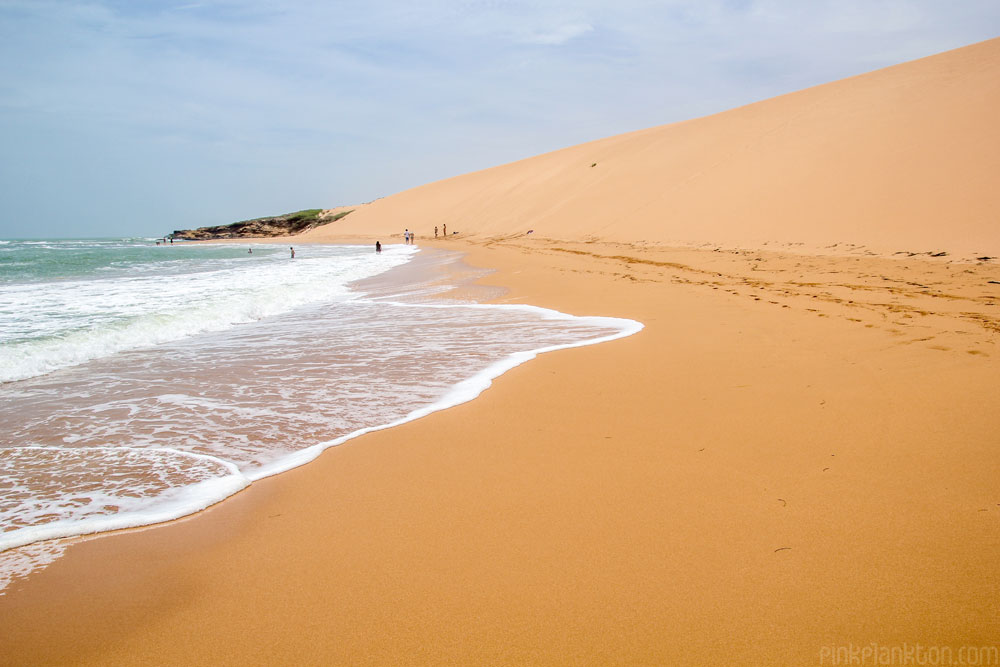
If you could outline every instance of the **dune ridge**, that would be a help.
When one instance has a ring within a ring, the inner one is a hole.
[[[1000,125],[994,121],[1000,104],[1000,38],[773,98],[706,117],[614,136],[418,187],[370,203],[340,223],[309,232],[303,239],[399,234],[406,227],[426,238],[437,224],[464,235],[489,236],[534,233],[542,237],[670,244],[710,243],[758,247],[767,242],[822,247],[838,243],[862,245],[884,252],[901,251],[1000,254],[1000,189],[995,186],[1000,169]]]

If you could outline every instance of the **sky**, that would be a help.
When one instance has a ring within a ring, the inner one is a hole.
[[[305,209],[362,203],[418,185],[612,135],[696,117],[999,36],[1000,4],[997,0],[544,0],[364,1],[266,0],[0,0],[0,239],[163,235],[171,231]]]

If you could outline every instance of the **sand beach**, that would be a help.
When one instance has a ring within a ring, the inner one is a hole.
[[[310,464],[262,481],[202,513],[171,524],[76,542],[51,566],[16,584],[0,601],[0,664],[649,664],[820,665],[845,646],[986,647],[997,646],[1000,533],[1000,187],[1000,39],[702,118],[610,138],[431,184],[378,200],[291,242],[396,242],[407,227],[428,252],[460,253],[463,261],[447,264],[455,279],[480,276],[458,296],[638,320],[646,328],[623,340],[545,354],[508,372],[471,402],[331,448]],[[435,225],[450,233],[434,240]]]

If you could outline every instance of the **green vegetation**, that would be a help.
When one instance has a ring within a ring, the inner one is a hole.
[[[315,221],[319,216],[323,209],[307,209],[296,212],[285,214],[279,217],[284,218],[293,223],[307,223]]]
[[[282,221],[288,226],[290,230],[299,231],[321,225],[327,224],[338,220],[353,212],[353,209],[342,211],[330,216],[320,217],[325,209],[308,209],[269,218],[260,218],[251,222],[266,221]]]
[[[332,216],[328,219],[321,224],[326,224],[332,222],[334,222],[344,217],[353,212],[354,208],[349,210],[346,210],[338,213]]]

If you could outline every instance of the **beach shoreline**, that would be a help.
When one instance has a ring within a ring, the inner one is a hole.
[[[352,664],[674,663],[817,664],[822,646],[864,642],[987,645],[996,629],[996,574],[991,565],[997,542],[996,456],[995,333],[963,308],[920,315],[873,305],[917,298],[885,291],[863,307],[832,292],[873,268],[854,257],[813,257],[808,270],[798,266],[798,294],[773,279],[747,284],[746,275],[781,275],[798,256],[749,257],[705,251],[623,248],[618,244],[452,239],[429,246],[461,249],[469,266],[496,269],[477,282],[507,290],[496,303],[529,303],[570,313],[633,318],[647,328],[624,340],[546,354],[503,375],[476,400],[330,449],[310,464],[266,480],[187,521],[83,542],[1,600],[6,664],[288,661]],[[954,270],[957,287],[980,291],[993,265]],[[937,339],[916,342],[931,326]]]
[[[233,496],[250,483],[308,463],[325,450],[370,432],[395,426],[476,398],[497,375],[542,353],[605,341],[634,333],[640,324],[597,317],[586,320],[530,306],[498,307],[480,304],[502,290],[475,285],[475,278],[487,272],[470,268],[456,251],[428,249],[410,255],[403,265],[396,258],[385,264],[372,253],[375,274],[345,284],[351,295],[343,297],[353,308],[326,303],[334,319],[307,308],[295,322],[295,329],[314,331],[318,336],[298,340],[279,325],[251,322],[247,331],[223,333],[227,343],[242,334],[241,347],[259,354],[241,360],[231,351],[217,359],[212,354],[212,335],[200,338],[190,350],[181,342],[182,367],[166,371],[176,382],[163,384],[160,391],[189,392],[208,398],[217,410],[240,406],[242,417],[228,428],[248,430],[249,449],[227,448],[225,438],[234,432],[206,430],[205,424],[180,425],[184,420],[175,415],[162,419],[191,438],[207,442],[205,448],[187,452],[185,442],[153,437],[142,431],[104,431],[97,441],[101,452],[144,452],[142,445],[174,456],[201,457],[226,467],[227,476],[198,484],[180,483],[164,501],[144,487],[124,491],[122,505],[132,496],[147,503],[111,513],[91,513],[71,519],[56,514],[70,498],[53,497],[46,506],[37,498],[72,483],[78,499],[88,492],[114,498],[114,492],[70,469],[62,478],[55,462],[15,456],[19,451],[65,452],[57,445],[69,437],[94,447],[85,422],[74,429],[67,415],[88,407],[65,402],[56,406],[11,402],[23,429],[34,427],[22,441],[54,443],[48,447],[30,446],[12,451],[5,478],[9,491],[4,508],[11,520],[0,546],[0,597],[10,583],[61,553],[70,538],[105,534],[170,522],[191,515]],[[293,416],[308,405],[275,403],[270,392],[279,384],[285,393],[307,393],[315,398],[315,390],[295,381],[300,370],[340,388],[327,394],[323,420],[310,422],[307,434]],[[235,368],[261,365],[260,371],[237,378],[242,397],[230,396],[232,377],[211,383],[212,359]],[[289,366],[264,378],[264,400],[260,407],[248,400],[266,368],[303,352],[309,361],[301,367]],[[32,411],[61,410],[70,425],[62,431],[36,427]],[[208,354],[198,387],[188,387],[182,379],[183,370],[195,365],[194,352]],[[265,426],[276,419],[284,419],[276,451],[269,443]],[[122,398],[103,395],[95,388],[88,400],[102,405]],[[331,248],[325,245],[303,248],[303,259]],[[406,341],[405,362],[393,361],[400,346],[396,337]],[[363,406],[352,402],[352,392],[365,391],[369,399]],[[67,380],[58,375],[46,392],[59,392]],[[124,391],[132,402],[144,398],[140,388]],[[522,329],[521,341],[510,339],[509,332],[514,325]],[[434,351],[449,344],[453,351],[445,360]],[[156,383],[164,373],[162,361],[149,378]],[[280,350],[267,346],[266,340],[275,336],[282,340]],[[170,345],[152,354],[160,360],[171,355]],[[368,368],[360,377],[349,369],[359,363]],[[371,377],[388,386],[398,385],[386,395]],[[44,520],[33,524],[26,513],[32,510]],[[129,477],[125,470],[110,471],[120,481]],[[430,322],[435,328],[431,338],[421,330]],[[40,389],[18,385],[24,395]],[[23,488],[20,497],[11,490],[19,481]],[[387,317],[395,322],[391,328],[379,324]],[[208,416],[204,406],[190,417]],[[345,270],[336,258],[329,269]],[[316,366],[331,368],[324,376]],[[34,489],[34,500],[24,499]],[[118,382],[130,381],[125,373]]]

